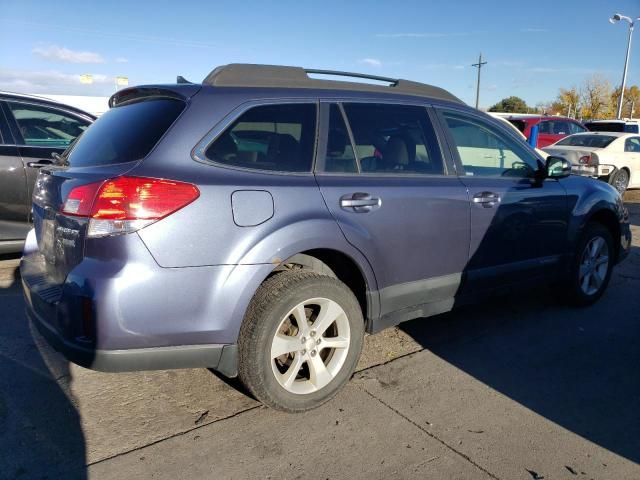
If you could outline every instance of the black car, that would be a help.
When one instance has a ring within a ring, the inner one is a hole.
[[[79,109],[35,96],[0,92],[0,254],[20,251],[31,225],[30,217],[32,191],[39,168],[56,162],[52,154],[60,154],[94,121],[96,117]]]

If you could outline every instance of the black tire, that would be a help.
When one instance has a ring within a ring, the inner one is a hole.
[[[355,370],[362,348],[364,336],[364,322],[360,305],[351,290],[342,282],[335,278],[306,271],[286,271],[275,275],[268,279],[259,287],[250,304],[241,327],[238,342],[239,365],[238,371],[241,381],[256,398],[264,404],[275,409],[288,412],[301,412],[315,408],[331,399],[350,378]],[[318,297],[323,297],[337,303],[346,315],[350,331],[349,345],[344,362],[339,370],[328,384],[315,392],[302,394],[290,392],[280,384],[272,370],[271,347],[273,339],[287,313],[297,305],[306,300]]]
[[[582,307],[590,305],[594,303],[602,296],[608,285],[612,272],[614,264],[615,252],[613,238],[609,230],[601,224],[593,222],[587,225],[583,234],[578,243],[576,251],[573,258],[569,275],[569,280],[570,294],[569,299],[571,304]],[[597,290],[591,293],[586,293],[581,285],[581,265],[585,257],[587,246],[598,237],[602,238],[607,246],[608,255],[607,270],[602,283]]]
[[[622,168],[623,169],[616,170],[611,176],[609,182],[620,194],[621,196],[624,195],[629,183],[629,173],[626,169]]]

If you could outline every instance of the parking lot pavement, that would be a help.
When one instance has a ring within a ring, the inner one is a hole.
[[[580,311],[563,307],[536,292],[497,299],[476,307],[406,324],[368,338],[359,371],[344,392],[319,410],[301,415],[287,415],[269,411],[204,369],[115,374],[94,372],[69,364],[40,341],[26,322],[13,259],[0,261],[0,478],[129,478],[136,475],[160,477],[271,478],[365,478],[499,478],[503,479],[570,478],[640,478],[640,418],[636,408],[640,401],[640,244],[640,192],[632,192],[629,205],[634,226],[633,254],[616,270],[609,290],[597,305]]]

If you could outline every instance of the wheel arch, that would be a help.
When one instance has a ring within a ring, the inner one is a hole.
[[[614,241],[615,257],[617,260],[619,253],[620,243],[618,240],[621,234],[621,229],[619,220],[617,214],[609,208],[600,208],[600,209],[593,211],[586,219],[583,229],[590,223],[598,223],[604,226],[611,234]]]

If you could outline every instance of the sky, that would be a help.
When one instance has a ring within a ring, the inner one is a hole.
[[[598,73],[615,85],[621,82],[628,31],[627,23],[610,24],[607,19],[617,12],[634,18],[640,15],[640,0],[538,0],[534,2],[465,0],[375,1],[225,1],[91,1],[60,0],[56,1],[0,0],[0,90],[28,93],[82,95],[111,95],[115,90],[115,76],[128,76],[130,85],[174,82],[177,74],[198,83],[216,66],[231,63],[267,63],[359,72],[425,82],[445,88],[469,104],[475,104],[476,63],[480,52],[488,63],[482,70],[480,106],[485,108],[508,96],[519,95],[531,105],[555,99],[560,87],[579,86],[588,76]],[[640,44],[632,50],[627,83],[640,85]],[[93,85],[79,83],[81,74],[93,74]]]

